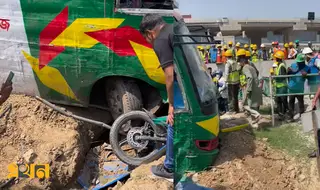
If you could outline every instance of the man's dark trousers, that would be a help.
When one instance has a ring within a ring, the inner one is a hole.
[[[229,109],[230,112],[234,112],[238,113],[239,111],[239,104],[238,95],[240,88],[240,84],[228,84],[228,91],[229,107],[228,105]]]

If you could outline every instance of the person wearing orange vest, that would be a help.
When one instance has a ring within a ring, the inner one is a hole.
[[[222,48],[221,50],[222,46],[223,45],[219,44],[217,46],[217,57],[216,64],[221,64],[222,62]]]
[[[290,42],[289,45],[288,55],[288,59],[295,59],[296,55],[297,55],[297,51],[294,47],[294,46],[293,42]]]
[[[226,63],[226,58],[225,54],[228,49],[227,45],[225,45],[223,46],[222,57],[222,63],[226,64],[224,63]]]
[[[283,50],[284,54],[284,59],[287,60],[288,58],[289,48],[288,50],[289,46],[287,42],[286,44],[285,42]]]
[[[279,45],[278,41],[275,41],[273,46],[272,53],[273,51],[273,56],[277,51],[281,50],[279,46]],[[275,56],[274,58],[273,58],[275,62],[276,60]]]

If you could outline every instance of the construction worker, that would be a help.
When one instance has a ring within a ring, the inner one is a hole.
[[[261,116],[259,112],[257,111],[259,106],[261,105],[262,96],[262,92],[260,88],[259,87],[259,80],[255,69],[250,65],[248,61],[245,57],[245,49],[240,49],[238,54],[238,58],[241,68],[242,66],[241,73],[242,77],[241,77],[245,82],[243,88],[243,107],[246,112],[250,114],[253,118],[253,124],[258,122]]]
[[[288,75],[300,75],[296,77],[289,77],[288,82],[288,89],[290,94],[304,93],[305,76],[306,76],[308,71],[308,67],[305,63],[306,58],[304,54],[298,54],[296,60],[296,62],[292,63],[290,67],[288,67]],[[298,101],[300,117],[304,110],[304,96],[302,95],[290,95],[289,98],[289,122],[293,121],[294,115],[295,102],[296,98]]]
[[[300,46],[299,40],[295,40],[295,48],[297,52],[298,53],[302,53],[302,50]]]
[[[219,44],[217,46],[217,53],[216,64],[222,64],[222,46],[223,45]]]
[[[251,59],[253,63],[257,63],[258,61],[258,51],[256,43],[255,45],[254,43],[251,54]]]
[[[245,43],[244,48],[246,51],[249,51],[249,46],[250,45],[246,44]]]
[[[251,55],[250,51],[246,51],[246,61],[255,69],[258,76],[259,76],[259,72],[255,65],[251,60],[250,62],[251,56]]]
[[[217,49],[215,45],[212,45],[209,51],[211,63],[216,63],[217,53]]]
[[[203,61],[205,61],[205,52],[203,46],[197,46],[197,47],[199,51],[199,53]]]
[[[222,115],[228,111],[228,92],[227,85],[223,76],[223,72],[221,70],[217,70],[215,73],[215,80],[214,80],[216,85],[217,85],[219,93],[218,94],[218,103],[219,111],[220,115]]]
[[[225,45],[223,46],[222,57],[222,63],[226,64],[224,63],[226,63],[226,59],[225,54],[228,49],[227,45]]]
[[[312,49],[314,52],[315,50],[315,48],[313,46],[311,41],[308,42],[308,47]]]
[[[258,53],[258,58],[261,62],[262,60],[265,61],[269,60],[269,55],[265,47],[265,44],[261,44],[260,48],[261,46],[261,48]]]
[[[289,49],[288,50],[289,46],[289,45],[290,44],[286,43],[285,42],[283,50],[284,54],[284,56],[285,58],[283,59],[287,60],[288,59],[288,55]]]
[[[210,50],[211,46],[209,45],[207,45],[206,48],[206,63],[211,63]]]
[[[319,73],[320,69],[320,60],[318,56],[317,57],[317,53],[313,52],[311,48],[307,47],[305,47],[302,52],[305,56],[306,54],[306,60],[308,64],[307,64],[309,68],[309,72],[308,73],[314,74]],[[311,92],[317,92],[318,87],[320,79],[320,77],[318,76],[309,76],[308,79],[308,83]]]
[[[284,57],[284,52],[280,50],[279,50],[274,54],[275,62],[277,65],[276,71],[275,74],[276,76],[285,75],[287,74],[287,72],[285,64],[283,63]],[[280,97],[276,97],[276,99],[278,110],[279,118],[283,120],[286,115],[286,113],[288,109],[288,103],[287,96],[278,96]],[[277,78],[275,79],[276,85],[276,94],[287,94],[287,79],[285,78]]]
[[[293,42],[289,42],[289,48],[288,55],[288,59],[295,59],[296,55],[297,55],[297,51],[294,47],[294,46]]]
[[[240,49],[241,45],[238,41],[236,44],[236,46],[234,52],[235,57],[237,60],[237,56],[235,55],[237,55],[237,51]]]
[[[233,43],[234,42],[230,41],[228,43],[228,47],[231,51],[232,50],[233,56],[234,60],[236,56],[234,46],[233,48]]]
[[[225,53],[226,59],[225,73],[227,85],[228,89],[229,109],[230,112],[234,112],[238,113],[239,111],[238,92],[239,94],[240,84],[239,67],[236,61],[234,60],[233,59],[233,53],[231,49],[230,49]],[[245,53],[244,49],[242,53],[241,51],[239,52],[238,50],[238,55],[240,55],[244,57],[245,59]]]

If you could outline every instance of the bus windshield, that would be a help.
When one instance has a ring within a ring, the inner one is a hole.
[[[216,91],[213,84],[211,77],[207,71],[206,65],[202,60],[196,48],[196,44],[189,44],[195,42],[189,37],[179,36],[177,41],[181,44],[182,50],[185,57],[185,61],[190,70],[191,78],[193,82],[195,87],[195,91],[198,97],[200,104],[203,108],[207,110],[211,110],[209,114],[212,114],[212,110],[215,106],[212,104],[216,103],[215,95]],[[174,33],[180,35],[191,35],[189,31],[184,22],[181,20],[177,22],[176,21],[174,29]],[[183,44],[187,42],[188,44]]]

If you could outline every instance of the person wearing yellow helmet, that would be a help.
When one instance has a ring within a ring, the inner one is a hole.
[[[222,63],[226,63],[226,58],[225,54],[228,49],[227,45],[225,45],[223,46],[222,57]]]
[[[233,47],[233,43],[234,42],[230,41],[228,43],[229,48],[232,48]]]
[[[239,111],[239,106],[238,95],[240,87],[240,73],[239,71],[240,69],[237,63],[233,58],[233,54],[234,56],[232,49],[230,49],[225,52],[226,60],[225,71],[225,75],[228,89],[229,109],[230,112],[234,112],[238,113],[240,110]]]
[[[253,123],[257,123],[261,117],[260,113],[257,111],[262,102],[262,91],[259,87],[259,81],[257,73],[255,69],[250,65],[249,61],[245,58],[246,54],[246,52],[244,49],[240,49],[238,54],[239,62],[242,68],[241,71],[242,79],[245,83],[241,84],[243,85],[243,107],[246,112],[253,117]]]
[[[289,45],[290,44],[286,43],[285,42],[283,50],[284,54],[284,56],[285,58],[283,59],[287,60],[288,59]]]
[[[294,47],[294,43],[293,42],[289,42],[288,46],[289,44],[288,55],[288,59],[295,59],[297,55],[297,51]]]
[[[249,51],[249,46],[250,45],[246,44],[245,43],[244,48],[246,51]]]
[[[277,66],[275,70],[275,74],[276,76],[287,75],[287,71],[286,66],[283,61],[285,56],[283,51],[279,50],[277,51],[276,51],[274,55],[275,63]],[[286,115],[288,108],[288,103],[287,96],[279,96],[281,97],[276,97],[276,101],[278,110],[279,117],[280,119],[284,119]],[[287,84],[287,79],[285,78],[275,78],[276,92],[276,94],[286,94],[288,93]]]
[[[258,61],[258,51],[257,46],[255,43],[252,48],[251,56],[251,60],[253,63],[257,63]]]

